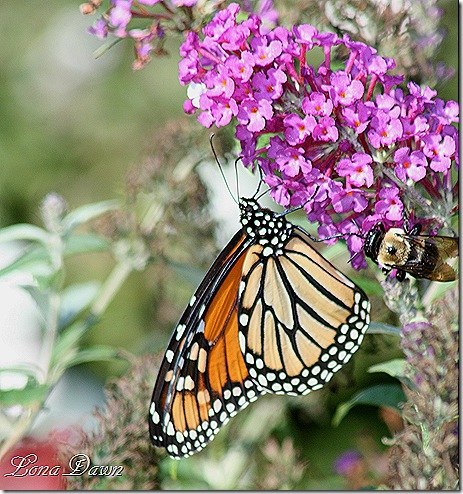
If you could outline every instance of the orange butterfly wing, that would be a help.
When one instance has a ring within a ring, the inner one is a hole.
[[[154,389],[149,415],[150,435],[154,445],[164,447],[172,458],[186,457],[202,449],[228,420],[264,392],[249,376],[239,345],[237,312],[239,287],[242,268],[250,240],[239,231],[221,253],[209,270],[176,327],[165,354]]]

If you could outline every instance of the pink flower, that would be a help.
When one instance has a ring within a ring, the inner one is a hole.
[[[404,147],[397,150],[394,155],[394,160],[396,163],[395,171],[396,175],[400,180],[405,181],[409,178],[415,182],[417,182],[423,178],[426,174],[427,161],[425,155],[420,151],[414,151],[411,153],[409,147]]]
[[[276,40],[270,42],[264,37],[255,37],[251,42],[252,53],[253,53],[255,65],[262,66],[268,66],[274,61],[276,57],[280,55],[282,51],[282,45],[280,41]]]
[[[431,169],[437,172],[442,172],[448,170],[451,164],[451,156],[455,153],[456,147],[454,139],[447,135],[443,137],[438,134],[431,134],[423,137],[424,146],[423,149],[424,154],[430,159],[430,165]]]
[[[290,145],[294,145],[303,142],[307,136],[308,136],[313,132],[315,127],[318,124],[313,116],[307,116],[303,118],[296,114],[289,114],[284,120],[285,131],[285,135],[286,139]]]
[[[386,220],[393,221],[402,221],[403,206],[402,202],[399,196],[399,190],[395,187],[390,187],[388,188],[384,188],[380,190],[379,195],[380,200],[375,205],[375,209],[376,213],[384,216]]]
[[[341,72],[331,74],[330,80],[331,86],[323,86],[321,87],[328,89],[334,106],[340,106],[338,105],[346,106],[350,105],[362,98],[365,89],[363,84],[357,80],[351,80],[351,78],[348,74]]]
[[[337,167],[337,171],[340,176],[347,177],[350,183],[355,186],[360,187],[365,185],[370,188],[374,181],[373,172],[371,166],[372,160],[371,156],[365,153],[355,153],[352,157],[352,159],[343,159],[338,162]]]
[[[260,131],[264,128],[266,120],[269,120],[273,114],[273,110],[271,105],[268,100],[264,99],[256,100],[250,99],[243,101],[238,112],[237,117],[239,122],[247,125],[248,130],[252,132]]]
[[[278,99],[283,93],[283,84],[287,81],[287,77],[283,70],[271,68],[266,74],[262,72],[257,72],[252,79],[252,84],[256,91],[254,96],[258,99],[266,98],[264,99],[274,100]]]

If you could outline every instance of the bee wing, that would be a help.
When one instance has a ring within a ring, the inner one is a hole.
[[[458,264],[457,260],[459,253],[459,237],[415,235],[410,235],[404,234],[403,238],[409,242],[411,249],[411,254],[405,264],[399,268],[417,277],[421,277],[439,281],[452,281],[458,278],[457,268]]]

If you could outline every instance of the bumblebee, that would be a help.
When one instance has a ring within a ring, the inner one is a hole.
[[[397,280],[403,281],[407,272],[416,278],[425,278],[431,280],[444,282],[456,280],[458,276],[456,268],[458,263],[459,247],[459,237],[453,237],[421,235],[422,225],[416,224],[408,233],[399,228],[391,228],[386,232],[383,224],[378,224],[367,233],[364,244],[364,251],[365,255],[381,266],[384,273],[388,273],[393,269],[397,270]]]

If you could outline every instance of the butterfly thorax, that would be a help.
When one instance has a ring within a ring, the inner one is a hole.
[[[241,198],[239,203],[240,211],[240,220],[245,234],[249,237],[255,239],[256,243],[264,246],[262,253],[265,257],[269,256],[280,255],[284,246],[290,236],[294,226],[286,220],[284,216],[278,214],[268,209],[261,208],[257,201],[252,199]]]

